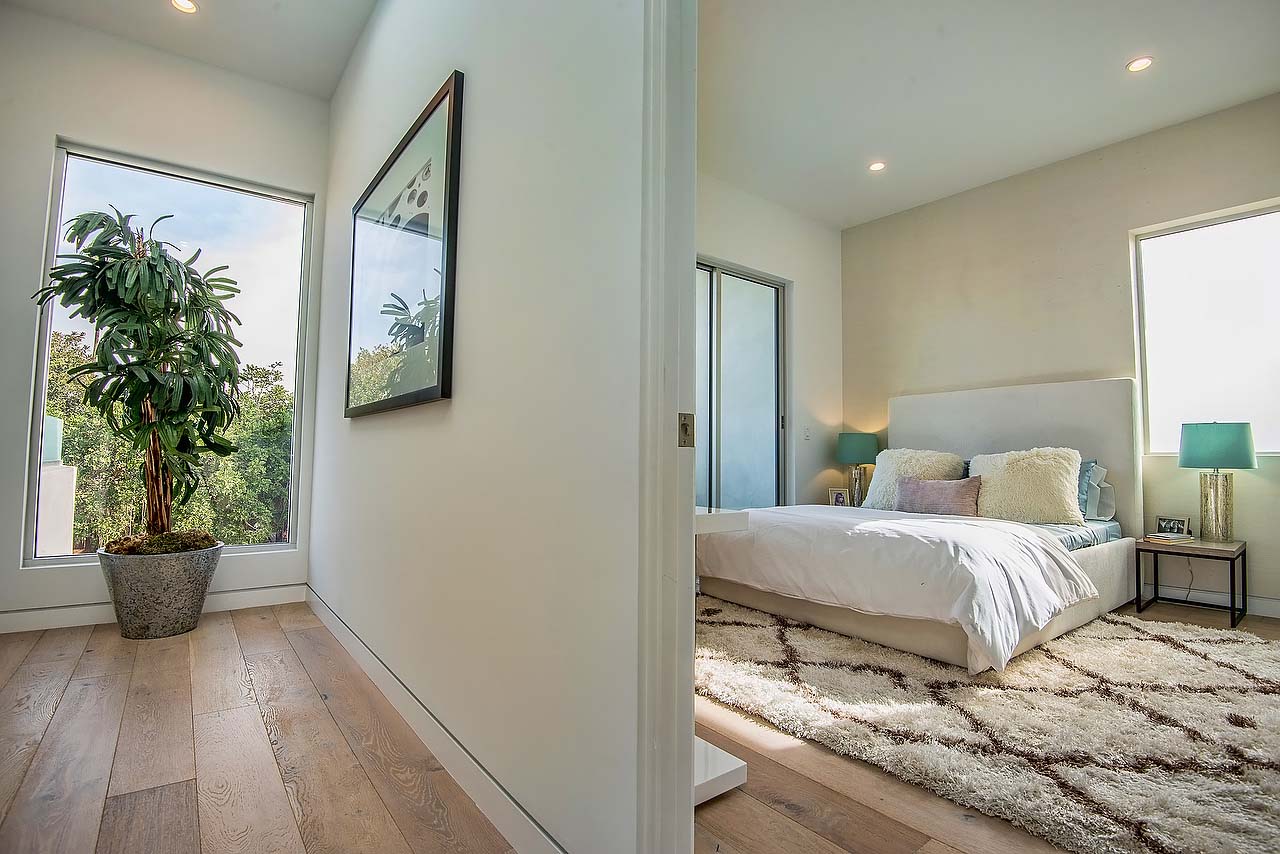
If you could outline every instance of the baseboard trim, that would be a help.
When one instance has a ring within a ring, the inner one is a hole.
[[[116,622],[114,611],[110,602],[16,610],[0,612],[0,633],[46,629]],[[211,592],[207,596],[203,611],[209,612],[306,601],[307,584],[289,584],[273,586]]]
[[[429,749],[515,850],[521,854],[567,854],[564,848],[539,824],[416,696],[381,659],[309,585],[305,601],[361,667]]]
[[[1185,603],[1194,605],[1197,601],[1224,606],[1228,604],[1229,595],[1227,592],[1206,590],[1192,587],[1190,591],[1184,586],[1160,584],[1160,595],[1167,597],[1174,604]],[[1247,600],[1247,613],[1251,615],[1280,618],[1280,599],[1250,595]],[[1144,596],[1151,596],[1154,592],[1154,584],[1144,583]]]

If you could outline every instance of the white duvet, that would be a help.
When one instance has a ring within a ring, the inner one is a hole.
[[[1052,535],[1023,524],[990,519],[931,515],[830,506],[798,506],[749,510],[749,530],[697,536],[698,575],[716,577],[777,594],[869,613],[957,623],[969,637],[970,659],[1003,670],[1022,638],[1034,633],[1072,604],[1098,596],[1097,589],[1065,548]]]

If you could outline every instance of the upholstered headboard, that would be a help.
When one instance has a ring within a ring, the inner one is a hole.
[[[1134,379],[1124,378],[1001,387],[895,397],[889,401],[888,447],[949,451],[967,458],[980,454],[1051,446],[1077,448],[1085,459],[1095,458],[1108,469],[1107,481],[1114,485],[1118,520],[1126,536],[1141,537],[1143,528],[1137,389]]]

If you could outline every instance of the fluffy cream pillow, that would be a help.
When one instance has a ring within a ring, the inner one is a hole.
[[[1066,448],[1037,448],[1029,450],[976,456],[970,461],[970,474],[983,477],[978,498],[979,516],[1029,523],[1083,524],[1084,520],[1079,505],[1078,489],[1081,455],[1077,450]]]
[[[894,510],[897,504],[899,481],[903,478],[909,477],[921,480],[958,480],[963,476],[964,460],[955,454],[927,450],[887,449],[877,455],[873,477],[863,506],[871,509]]]

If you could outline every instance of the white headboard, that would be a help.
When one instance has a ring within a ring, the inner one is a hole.
[[[968,458],[980,454],[1051,446],[1077,448],[1085,459],[1095,458],[1108,469],[1107,481],[1114,485],[1118,520],[1126,536],[1142,536],[1143,528],[1137,389],[1134,379],[1125,378],[1013,386],[895,397],[889,401],[888,447],[948,451]]]

